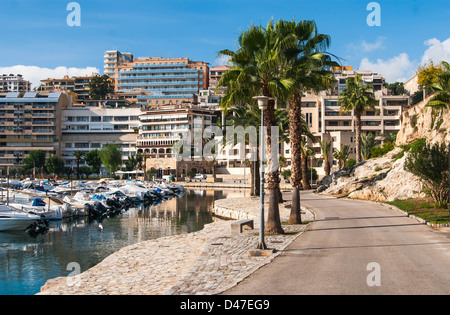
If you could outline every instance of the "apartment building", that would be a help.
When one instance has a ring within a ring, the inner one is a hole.
[[[7,92],[26,92],[31,91],[31,82],[25,80],[21,74],[14,75],[14,74],[4,74],[0,76],[0,93]]]
[[[59,79],[49,78],[45,80],[41,80],[41,85],[40,90],[52,92],[65,91],[69,91],[72,95],[74,99],[74,104],[78,105],[90,99],[90,89],[89,85],[93,78],[100,75],[98,74],[94,73],[89,76],[79,76],[73,77],[65,76]],[[113,85],[113,81],[111,81],[111,86]]]
[[[131,104],[126,100],[112,99],[114,100],[89,100],[84,107],[75,106],[62,110],[61,129],[62,129],[61,154],[66,166],[75,165],[75,158],[73,154],[75,151],[88,152],[95,149],[100,150],[111,143],[119,145],[122,150],[122,157],[123,161],[128,160],[128,157],[136,154],[136,140],[138,135],[139,125],[139,117],[141,114],[141,109],[139,105],[135,104]]]
[[[221,88],[217,91],[215,91],[220,80],[224,72],[231,68],[230,67],[222,65],[221,66],[211,67],[210,72],[210,78],[209,88],[214,94],[223,95],[227,89]]]
[[[115,50],[109,50],[111,51],[106,51],[104,57],[104,74],[108,75],[111,78],[115,78],[116,70],[116,68],[124,63],[128,62],[132,62],[134,58],[132,53],[127,52],[125,53]]]
[[[409,96],[405,95],[395,96],[390,94],[384,85],[385,81],[384,76],[367,71],[353,70],[352,67],[332,68],[337,82],[337,86],[330,91],[323,92],[318,95],[311,94],[307,94],[302,99],[302,112],[311,131],[316,138],[316,143],[309,142],[314,152],[314,157],[310,162],[317,170],[320,175],[324,175],[322,152],[318,140],[332,141],[332,149],[329,157],[333,164],[332,171],[338,171],[338,161],[334,160],[332,154],[341,148],[341,144],[350,145],[350,159],[356,159],[356,138],[355,119],[354,112],[340,113],[339,94],[346,88],[346,79],[354,77],[356,75],[361,75],[364,82],[373,84],[375,97],[378,103],[373,111],[370,109],[363,113],[361,118],[362,124],[362,132],[365,136],[370,133],[380,136],[380,135],[395,134],[399,132],[401,127],[401,119],[404,109],[409,106]],[[281,148],[282,152],[289,161],[290,159],[290,148],[288,144],[283,144]],[[383,137],[377,138],[379,144],[383,143]]]
[[[188,103],[195,102],[200,90],[206,90],[209,86],[209,67],[207,63],[196,61],[192,61],[187,58],[167,58],[151,57],[149,58],[138,58],[130,62],[119,65],[116,69],[116,91],[119,95],[123,94],[129,97],[135,94],[135,98],[131,100],[150,107],[164,105]]]
[[[174,152],[174,146],[177,142],[189,139],[194,140],[194,131],[202,131],[208,127],[216,124],[218,115],[217,111],[190,104],[189,106],[175,105],[161,107],[143,112],[140,118],[140,128],[136,146],[138,153],[145,154],[145,164],[147,170],[153,169],[155,170],[162,169],[165,175],[173,174],[180,177],[184,176],[186,169],[195,169],[201,173],[211,172],[212,165],[199,156],[200,161],[177,161],[176,156],[177,152]]]
[[[12,92],[8,93],[0,93],[0,168],[10,167],[21,167],[25,158],[28,156],[31,151],[40,150],[46,152],[47,156],[54,155],[60,155],[61,127],[59,123],[61,119],[61,111],[71,105],[71,98],[69,94],[65,93],[31,92]]]

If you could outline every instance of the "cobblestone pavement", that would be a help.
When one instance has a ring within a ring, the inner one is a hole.
[[[42,289],[40,295],[209,295],[218,294],[234,286],[260,267],[270,262],[277,256],[277,252],[268,256],[253,257],[248,254],[249,250],[255,249],[259,238],[259,199],[241,198],[216,201],[215,208],[222,216],[227,209],[230,215],[239,218],[254,218],[255,228],[240,234],[231,234],[231,221],[220,220],[208,225],[201,231],[189,234],[173,236],[144,242],[127,247],[110,256],[96,266],[76,277],[49,280]],[[265,240],[268,247],[279,251],[285,248],[306,229],[309,225],[283,225],[285,235],[266,236]],[[289,205],[280,205],[280,214],[282,221],[287,221],[290,212]],[[308,209],[303,209],[304,213],[302,217],[305,222],[314,220],[314,216]]]

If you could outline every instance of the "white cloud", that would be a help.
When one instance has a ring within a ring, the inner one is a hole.
[[[425,45],[430,46],[425,52],[421,64],[423,65],[431,61],[433,61],[436,65],[444,61],[450,62],[450,38],[442,42],[435,38],[425,41]]]
[[[220,55],[222,56],[219,56],[215,59],[214,64],[216,66],[218,66],[227,65],[229,61],[231,58],[231,57],[224,55]]]
[[[383,75],[388,83],[399,82],[405,82],[411,78],[414,74],[416,67],[415,63],[411,61],[407,53],[403,53],[386,61],[378,58],[376,62],[372,62],[367,58],[363,58],[360,65],[360,70],[370,70],[376,73]]]
[[[361,46],[362,50],[365,52],[371,52],[377,50],[383,49],[385,48],[383,44],[384,44],[385,37],[378,37],[375,43],[369,43],[364,40],[362,41]]]
[[[75,68],[59,67],[53,69],[47,68],[43,68],[35,66],[29,66],[18,65],[10,67],[0,67],[0,74],[22,74],[24,78],[32,83],[32,88],[37,88],[41,84],[40,80],[51,78],[61,78],[67,75],[70,77],[75,76],[92,75],[92,73],[99,73],[99,69],[94,67],[79,68]]]

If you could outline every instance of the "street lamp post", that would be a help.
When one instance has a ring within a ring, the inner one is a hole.
[[[259,109],[261,110],[261,120],[260,143],[260,201],[260,237],[257,249],[262,250],[267,249],[264,238],[264,230],[265,226],[264,217],[264,172],[265,174],[264,165],[264,150],[265,152],[264,145],[265,140],[264,133],[264,112],[267,108],[269,97],[263,96],[258,96],[253,98],[257,100]]]

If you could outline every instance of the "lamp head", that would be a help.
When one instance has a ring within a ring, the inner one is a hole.
[[[256,99],[258,103],[258,107],[262,110],[265,110],[267,108],[268,104],[268,103],[271,98],[270,98],[266,96],[256,96],[252,98],[255,99]]]

